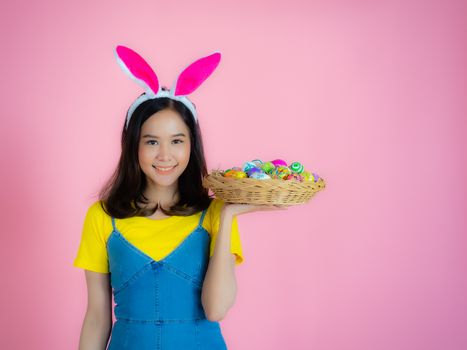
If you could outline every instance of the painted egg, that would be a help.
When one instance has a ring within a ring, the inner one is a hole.
[[[305,171],[300,175],[302,175],[305,181],[312,181],[314,182],[315,180],[313,176],[310,172],[306,171]]]
[[[256,164],[257,167],[261,167],[259,166],[263,163],[260,159],[257,159],[250,161],[255,164]]]
[[[269,174],[269,175],[271,179],[277,179],[281,180],[282,179],[277,172],[273,171]]]
[[[223,175],[225,177],[235,177],[235,175],[237,172],[237,170],[230,169],[226,171],[225,171]]]
[[[236,178],[247,178],[248,176],[245,172],[241,171],[237,171],[233,177]]]
[[[318,174],[314,173],[312,173],[313,177],[314,177],[314,181],[317,182],[320,178]]]
[[[275,167],[273,163],[271,162],[264,162],[266,163],[262,163],[260,167],[264,172],[269,173],[274,169],[275,169]]]
[[[223,172],[223,176],[228,177],[230,176],[228,174],[235,171],[236,170],[230,169],[228,169]]]
[[[259,172],[263,172],[262,170],[256,167],[252,167],[254,168],[249,169],[247,172],[248,177],[251,177],[252,174]]]
[[[257,165],[255,163],[251,162],[247,162],[245,163],[244,164],[242,170],[243,171],[247,173],[250,169],[255,168],[257,168]]]
[[[281,159],[276,159],[270,162],[276,167],[276,168],[282,166],[283,166],[287,167],[287,163],[283,160]]]
[[[291,173],[293,174],[289,174],[286,178],[286,180],[293,180],[298,182],[302,182],[303,180],[303,176],[300,176],[302,175],[295,173]]]
[[[267,174],[261,171],[260,172],[256,172],[252,173],[250,177],[255,179],[262,180],[270,179],[271,177]]]
[[[273,173],[278,175],[278,178],[283,179],[285,179],[290,173],[291,175],[291,170],[286,166],[280,166],[276,168],[275,168],[273,172]]]
[[[297,162],[293,162],[289,167],[291,169],[293,173],[300,174],[304,171],[304,167],[301,163]]]

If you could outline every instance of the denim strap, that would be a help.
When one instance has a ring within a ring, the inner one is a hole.
[[[201,214],[200,220],[198,226],[201,227],[202,225],[203,220],[206,213],[207,209],[206,209],[202,211],[202,216]]]

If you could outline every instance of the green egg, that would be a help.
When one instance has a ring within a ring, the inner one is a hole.
[[[304,167],[301,163],[297,162],[294,162],[289,166],[293,173],[299,174],[303,173],[304,169]]]
[[[275,168],[274,164],[270,162],[265,162],[261,164],[260,167],[265,173],[271,173]]]

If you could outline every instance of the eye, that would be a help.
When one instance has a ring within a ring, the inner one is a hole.
[[[150,140],[146,142],[146,144],[155,145],[151,142],[158,142],[155,140]]]
[[[180,143],[183,143],[185,141],[178,139],[177,139],[172,142]],[[177,141],[178,141],[179,142],[177,142]]]

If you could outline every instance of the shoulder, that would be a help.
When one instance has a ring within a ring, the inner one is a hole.
[[[109,215],[105,212],[102,201],[98,200],[93,203],[88,207],[87,211],[86,216],[92,219],[98,220],[102,220],[106,218],[109,218]]]
[[[96,201],[88,207],[84,221],[81,240],[78,252],[73,265],[79,267],[92,271],[104,273],[108,273],[108,264],[106,246],[106,242],[111,232],[112,225],[109,217],[104,210],[100,201]]]
[[[107,233],[112,226],[111,217],[105,212],[103,202],[99,200],[93,203],[88,207],[85,219],[85,224],[84,222],[85,229],[101,234]]]
[[[212,219],[216,217],[220,216],[221,211],[225,203],[223,200],[217,198],[213,198],[207,210],[207,214],[206,215],[210,217]]]

